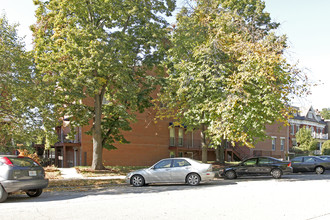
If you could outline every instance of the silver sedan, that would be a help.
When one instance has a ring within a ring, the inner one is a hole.
[[[126,182],[134,186],[138,187],[142,186],[146,184],[157,183],[186,183],[190,185],[197,185],[201,182],[209,181],[213,179],[215,174],[212,170],[212,165],[208,164],[201,163],[198,161],[188,158],[170,158],[161,160],[149,168],[139,170],[128,173],[126,177]]]

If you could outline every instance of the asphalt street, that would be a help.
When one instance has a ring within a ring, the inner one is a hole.
[[[153,185],[137,188],[126,185],[106,189],[83,192],[50,192],[44,193],[38,198],[29,198],[24,195],[11,195],[6,202],[0,204],[0,219],[18,219],[22,220],[27,219],[110,219],[172,219],[228,219],[232,220],[239,219],[256,220],[260,219],[321,220],[330,219],[330,171],[322,175],[308,174],[288,175],[279,180],[275,180],[270,177],[257,177],[241,178],[234,180],[217,179],[211,182],[202,184],[194,187],[185,185]]]

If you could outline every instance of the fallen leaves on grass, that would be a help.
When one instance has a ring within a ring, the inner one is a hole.
[[[107,166],[105,170],[94,170],[90,167],[83,167],[79,166],[81,167],[75,167],[78,173],[82,174],[85,177],[92,177],[111,176],[118,176],[118,175],[122,176],[126,176],[129,172],[139,169],[145,168],[147,167],[135,166]]]
[[[126,180],[117,180],[119,179],[113,180],[98,180],[78,179],[77,180],[71,179],[63,179],[61,180],[50,180],[49,182],[49,186],[44,190],[47,191],[85,191],[93,189],[98,189],[106,187],[112,187],[124,185],[125,181]]]
[[[59,169],[53,165],[52,166],[48,166],[44,168],[45,172],[45,178],[50,179],[63,179],[63,176],[62,178],[61,173]]]

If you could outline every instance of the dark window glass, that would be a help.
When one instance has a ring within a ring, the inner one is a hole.
[[[171,164],[172,160],[164,160],[162,161],[161,161],[154,166],[155,169],[166,168],[170,168],[171,166]]]
[[[266,164],[270,164],[274,163],[274,161],[268,158],[259,158],[259,164],[262,165]]]
[[[243,164],[245,166],[247,166],[256,165],[257,161],[257,158],[253,158],[255,159],[250,159],[245,161]]]
[[[315,159],[312,157],[305,157],[304,160],[304,162],[310,163],[315,162]]]
[[[190,166],[191,164],[187,161],[183,159],[175,159],[174,162],[173,166],[175,167],[179,167]]]
[[[292,159],[293,164],[294,163],[297,163],[302,162],[303,158],[304,157],[300,157]]]
[[[12,163],[14,166],[27,167],[31,167],[40,166],[36,162],[29,158],[23,157],[25,158],[9,158],[9,159]]]

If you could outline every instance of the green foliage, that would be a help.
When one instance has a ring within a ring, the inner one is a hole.
[[[320,111],[321,116],[325,119],[330,119],[330,108],[323,108],[321,112]]]
[[[5,16],[0,17],[0,103],[0,151],[5,152],[10,152],[17,148],[17,144],[23,144],[24,146],[28,146],[43,134],[42,123],[38,110],[36,107],[37,98],[39,93],[37,89],[31,53],[25,51],[23,40],[17,34],[17,25],[11,25]]]
[[[49,84],[44,94],[51,97],[53,120],[62,116],[68,116],[72,127],[87,125],[90,119],[93,119],[93,126],[90,133],[93,137],[94,155],[97,159],[100,169],[102,161],[102,146],[108,149],[113,149],[115,142],[128,143],[120,132],[130,130],[130,123],[135,120],[135,112],[142,112],[146,108],[151,106],[151,93],[156,87],[156,74],[151,74],[147,72],[163,59],[166,44],[167,24],[162,15],[170,15],[176,5],[174,0],[159,1],[155,0],[102,1],[92,0],[85,1],[73,0],[63,0],[41,1],[35,0],[34,3],[39,6],[36,12],[37,22],[32,28],[35,36],[35,52],[34,56],[41,82]]]
[[[302,95],[306,88],[305,82],[298,83],[300,71],[286,61],[284,54],[286,47],[286,36],[276,36],[273,31],[279,24],[272,23],[268,12],[264,12],[265,4],[258,0],[239,1],[235,0],[220,0],[202,1],[196,1],[196,6],[191,10],[183,8],[177,18],[178,22],[174,28],[171,40],[173,47],[169,50],[167,67],[169,75],[159,100],[165,107],[159,107],[159,118],[171,117],[186,125],[190,129],[201,129],[201,124],[205,128],[204,132],[214,145],[219,145],[223,139],[244,144],[250,146],[258,140],[266,137],[265,130],[265,125],[278,121],[286,122],[289,116],[288,102],[290,94]]]
[[[309,152],[313,151],[317,149],[317,141],[312,137],[311,130],[305,127],[304,127],[300,129],[299,130],[296,134],[296,139],[298,146],[299,147],[295,147],[303,151],[309,151]]]
[[[330,155],[330,140],[327,141],[322,144],[322,154],[325,155]]]

